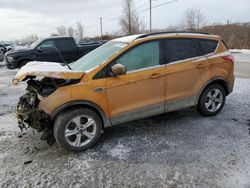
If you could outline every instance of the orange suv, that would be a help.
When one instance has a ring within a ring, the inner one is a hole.
[[[49,144],[53,144],[53,138],[64,149],[72,151],[82,151],[92,146],[99,140],[104,128],[123,123],[189,107],[196,106],[198,111],[205,116],[213,116],[220,112],[225,104],[226,96],[232,92],[234,84],[234,60],[221,37],[203,33],[168,32],[164,33],[141,34],[120,38],[110,41],[73,63],[66,65],[56,63],[30,62],[19,71],[13,81],[16,85],[20,81],[27,80],[26,94],[21,97],[17,107],[17,113],[20,129],[29,126],[43,133],[42,138],[47,140]]]

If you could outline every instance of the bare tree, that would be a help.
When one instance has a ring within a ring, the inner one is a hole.
[[[191,30],[192,31],[198,29],[199,29],[206,24],[207,20],[205,16],[201,13],[201,11],[197,9],[191,8],[192,9],[187,9],[184,14],[184,17],[182,21],[182,25],[183,29]]]
[[[66,36],[67,34],[67,28],[65,26],[61,25],[62,26],[57,27],[57,32],[59,36]]]
[[[81,22],[77,22],[77,27],[76,31],[78,40],[82,40],[83,38],[84,31],[83,26]]]
[[[69,27],[68,28],[68,36],[73,37],[74,35],[74,30],[72,26],[71,26]]]
[[[52,37],[59,36],[58,33],[53,32],[49,35]]]
[[[25,45],[30,44],[31,44],[36,41],[38,40],[38,36],[36,34],[32,34],[27,36],[21,40],[21,43]]]
[[[208,26],[203,27],[201,30],[201,31],[211,33],[213,33],[217,35],[222,36],[223,40],[227,43],[228,47],[234,49],[234,48],[239,49],[249,49],[250,47],[250,25],[247,23],[233,23],[229,24],[228,23],[224,24],[215,24]]]
[[[144,25],[142,21],[139,18],[139,17],[136,12],[134,6],[133,0],[123,0],[123,8],[122,15],[120,19],[120,25],[122,29],[125,34],[130,34],[128,35],[139,33],[143,28],[144,30]]]
[[[207,24],[207,18],[202,14],[200,10],[196,10],[196,21],[197,29],[199,29],[203,26]]]

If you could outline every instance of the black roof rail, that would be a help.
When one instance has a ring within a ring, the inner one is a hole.
[[[136,38],[136,39],[145,38],[151,36],[164,34],[168,34],[181,33],[186,33],[197,34],[201,34],[210,35],[210,33],[203,32],[189,31],[170,31],[166,32],[160,32],[150,33],[144,34]]]

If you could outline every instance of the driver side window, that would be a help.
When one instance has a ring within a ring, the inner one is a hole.
[[[156,66],[160,64],[160,46],[159,41],[153,41],[151,42],[147,42],[133,48],[127,52],[119,58],[116,61],[117,64],[121,64],[125,66],[127,71],[127,72],[142,69],[144,68]]]
[[[51,41],[46,41],[39,45],[38,48],[47,49],[51,49],[55,47],[55,42],[50,40]]]

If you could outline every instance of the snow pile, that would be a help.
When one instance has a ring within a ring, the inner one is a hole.
[[[126,158],[127,154],[132,150],[130,148],[126,148],[124,145],[120,144],[117,145],[113,148],[108,151],[108,152],[112,157],[116,157],[120,159],[121,160],[127,159]]]
[[[250,49],[230,49],[230,52],[235,53],[246,53],[250,54]]]

